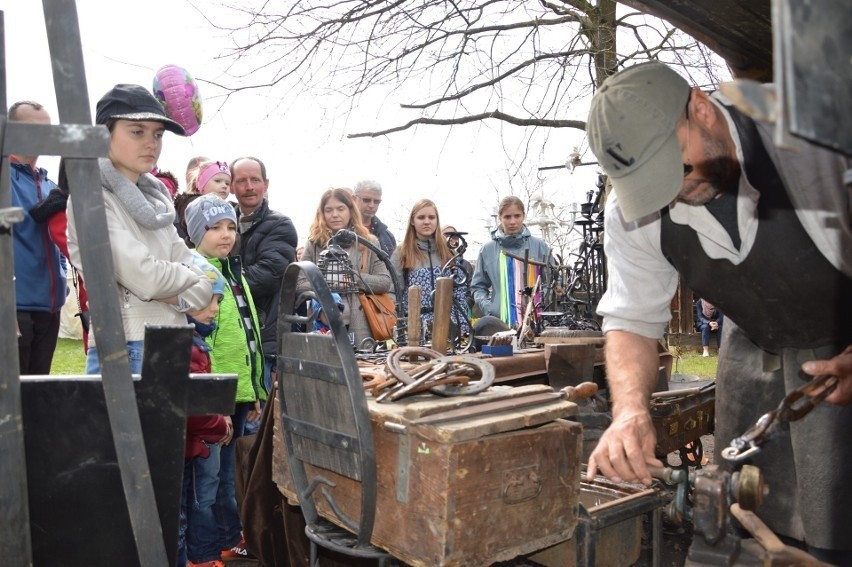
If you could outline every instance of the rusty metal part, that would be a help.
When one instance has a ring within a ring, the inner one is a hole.
[[[796,421],[802,419],[815,407],[833,392],[837,385],[839,379],[835,376],[821,375],[789,393],[781,402],[777,408],[763,415],[742,435],[733,439],[728,447],[722,450],[721,454],[724,459],[738,462],[749,458],[760,450],[760,446],[767,442],[777,431],[782,423]]]
[[[429,389],[434,394],[445,396],[471,395],[485,390],[493,384],[495,374],[494,367],[489,363],[478,358],[466,355],[441,356],[437,351],[421,347],[405,347],[395,350],[388,356],[386,364],[387,372],[406,385],[419,384],[450,376],[467,376],[466,381],[458,380],[453,383],[432,383]],[[378,401],[393,400],[415,391],[401,387],[398,392],[384,396]],[[415,367],[407,372],[403,367],[402,361],[406,359],[410,362],[417,358],[426,358],[426,362]]]
[[[489,362],[467,355],[453,355],[440,358],[432,362],[433,364],[444,363],[464,368],[468,376],[474,375],[478,375],[479,379],[460,387],[449,385],[439,385],[429,390],[433,393],[444,396],[452,396],[471,395],[484,391],[493,384],[495,376],[495,371],[493,366]]]
[[[655,454],[661,458],[700,440],[701,436],[713,433],[715,414],[715,381],[702,387],[696,392],[675,396],[652,398],[650,407],[652,419],[655,428],[656,440]]]
[[[425,360],[434,360],[441,357],[441,354],[429,348],[408,346],[393,350],[388,356],[386,362],[386,366],[388,373],[396,378],[402,383],[409,384],[416,379],[407,373],[402,366],[402,361],[405,360],[411,362],[417,358],[421,358]],[[421,368],[424,365],[419,365],[417,369]],[[417,371],[415,369],[415,376]]]
[[[768,488],[764,482],[762,474],[759,468],[752,465],[744,465],[741,469],[732,475],[732,481],[733,497],[739,504],[742,509],[749,511],[756,511],[760,506],[764,498],[768,492]]]
[[[671,485],[686,483],[688,479],[686,471],[679,469],[675,469],[668,467],[664,467],[648,466],[648,470],[652,477],[662,481],[666,484]]]
[[[731,513],[740,523],[768,552],[773,553],[782,552],[785,548],[785,544],[751,511],[745,509],[738,503],[731,504]]]
[[[752,535],[755,540],[765,552],[757,556],[764,565],[779,566],[801,565],[811,567],[830,567],[829,564],[821,562],[805,551],[785,545],[753,511],[743,509],[738,503],[733,503],[730,508],[731,513],[746,530]]]
[[[663,510],[666,517],[672,522],[677,525],[681,525],[688,515],[687,504],[687,494],[689,486],[689,478],[686,470],[682,469],[675,469],[668,467],[661,467],[649,466],[648,469],[652,477],[659,480],[667,485],[676,487],[675,497],[667,504]]]
[[[720,470],[715,464],[702,469],[693,471],[690,475],[690,481],[693,487],[691,500],[693,505],[691,512],[694,534],[687,558],[688,562],[701,565],[732,565],[740,549],[740,540],[729,531],[730,522],[729,509],[731,497],[731,474]]]

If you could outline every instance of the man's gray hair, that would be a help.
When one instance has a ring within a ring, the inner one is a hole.
[[[382,193],[382,189],[381,185],[377,182],[373,180],[361,180],[355,184],[354,190],[354,194],[357,196],[366,191],[370,191],[378,193],[380,196]]]

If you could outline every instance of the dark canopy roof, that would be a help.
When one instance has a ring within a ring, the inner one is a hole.
[[[712,49],[728,62],[736,78],[751,78],[765,82],[772,81],[772,29],[770,0],[619,0],[625,5],[663,19],[694,37]]]

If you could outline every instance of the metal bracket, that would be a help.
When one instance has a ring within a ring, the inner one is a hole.
[[[9,234],[13,225],[20,222],[24,219],[24,210],[18,207],[9,207],[7,208],[0,209],[0,234]]]

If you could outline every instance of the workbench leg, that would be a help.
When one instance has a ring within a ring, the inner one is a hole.
[[[657,507],[652,510],[652,520],[651,524],[652,536],[652,567],[660,567],[662,555],[662,508]]]

